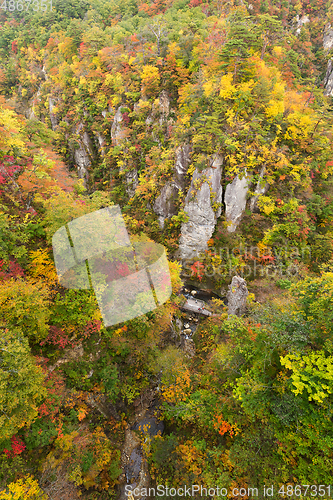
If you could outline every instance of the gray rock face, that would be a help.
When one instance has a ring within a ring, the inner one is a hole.
[[[30,120],[34,120],[33,119],[37,120],[37,118],[35,114],[33,106],[32,106],[30,107],[29,107],[26,113],[26,118]]]
[[[328,96],[332,96],[333,94],[333,68],[332,59],[331,59],[328,61],[326,74],[325,81],[325,88],[324,95]]]
[[[333,29],[330,23],[325,27],[325,29],[323,37],[323,47],[325,51],[326,51],[330,50],[333,46]]]
[[[103,110],[101,113],[104,118],[106,117],[107,113],[112,113],[113,111],[113,109],[109,104],[108,109]]]
[[[304,25],[310,22],[310,20],[308,16],[304,14],[301,18],[300,18],[298,14],[296,16],[297,26],[296,31],[296,35],[299,35],[303,26]]]
[[[170,108],[170,101],[167,93],[164,89],[160,94],[159,99],[159,111],[161,112],[160,123],[162,126],[163,120],[164,122],[169,114]]]
[[[117,146],[121,146],[126,136],[126,133],[124,129],[123,120],[121,109],[124,106],[119,106],[115,114],[111,130],[111,136],[113,145]],[[128,166],[126,164],[120,169],[120,173],[124,173],[126,184],[126,192],[130,198],[134,196],[136,188],[139,182],[138,179],[138,174],[135,168],[128,170]]]
[[[158,215],[159,219],[159,224],[162,230],[164,226],[165,219],[172,216],[176,214],[176,201],[179,191],[179,186],[174,182],[168,182],[163,187],[159,196],[156,200],[153,207],[154,212]]]
[[[158,105],[154,103],[152,107],[152,111],[151,112],[146,119],[146,124],[149,125],[153,124],[157,113],[160,113],[159,122],[161,126],[166,119],[169,114],[170,110],[170,101],[167,93],[164,89],[160,94],[159,96]],[[134,107],[134,110],[136,110],[136,107]],[[148,99],[143,99],[146,100]]]
[[[58,121],[55,114],[54,115],[53,110],[55,106],[55,101],[53,98],[49,97],[49,113],[51,124],[52,130],[54,130],[56,129],[58,125]]]
[[[191,146],[186,144],[178,147],[176,151],[176,158],[174,168],[175,173],[174,176],[174,180],[166,183],[162,189],[160,194],[155,201],[153,209],[159,218],[159,225],[163,230],[165,219],[177,214],[176,204],[175,202],[181,189],[184,189],[185,181],[185,177],[191,160],[190,156]]]
[[[85,185],[88,178],[88,167],[91,165],[92,149],[91,141],[88,134],[84,129],[82,122],[80,122],[76,128],[75,132],[79,146],[78,148],[74,150],[74,159],[77,169],[79,178],[84,180]]]
[[[260,172],[259,177],[256,188],[255,189],[255,195],[251,198],[250,205],[250,210],[253,212],[259,211],[257,203],[258,201],[259,196],[264,194],[268,191],[269,187],[269,184],[263,180],[264,175],[265,171],[265,167],[263,166]]]
[[[160,94],[158,101],[153,103],[151,112],[146,119],[146,125],[152,127],[152,136],[153,140],[157,142],[161,145],[159,137],[156,133],[156,129],[166,126],[166,130],[163,131],[167,139],[169,136],[169,127],[173,124],[174,120],[172,118],[168,118],[169,114],[173,110],[170,106],[170,100],[167,92],[163,90]],[[136,110],[136,106],[134,109]]]
[[[333,68],[332,59],[329,59],[327,66],[327,69],[325,79],[325,88],[324,95],[329,96],[333,96]],[[325,52],[329,51],[333,46],[333,29],[330,23],[325,28],[323,39],[323,47]]]
[[[137,187],[139,183],[137,170],[135,168],[125,173],[126,187],[126,191],[127,193],[130,198],[134,196],[136,188]]]
[[[229,284],[229,289],[226,296],[228,301],[228,315],[235,315],[240,316],[245,313],[246,307],[246,302],[248,294],[248,290],[247,288],[246,281],[242,278],[238,276],[234,276],[230,285]]]
[[[221,174],[222,157],[217,155],[212,166],[207,168],[200,173],[197,169],[194,173],[190,187],[186,197],[184,211],[188,214],[189,218],[188,222],[182,223],[179,250],[179,255],[181,259],[191,259],[200,253],[208,249],[207,242],[211,237],[213,233],[217,219],[221,213],[221,206],[215,212],[211,206],[215,203],[222,203],[222,197]]]
[[[123,125],[123,119],[121,111],[121,108],[124,106],[119,106],[114,117],[113,124],[112,123],[111,133],[112,143],[117,146],[119,146],[122,142],[122,141],[125,137],[125,133]]]
[[[179,146],[176,150],[176,159],[174,168],[175,172],[175,177],[179,184],[182,188],[184,187],[185,177],[189,166],[191,162],[191,156],[192,148],[190,144],[186,144]]]
[[[99,148],[99,151],[102,157],[106,156],[105,155],[105,146],[106,142],[104,136],[99,132],[98,131],[95,135],[97,139]]]
[[[235,231],[239,224],[246,206],[246,198],[249,187],[250,182],[250,178],[247,174],[245,169],[245,174],[241,179],[238,175],[233,179],[232,183],[228,184],[226,187],[224,199],[225,205],[225,213],[227,222],[231,224],[227,227],[227,231],[231,233]]]
[[[48,76],[45,69],[45,65],[43,65],[42,70],[41,69],[43,76],[44,74],[44,78],[46,82],[48,80]]]

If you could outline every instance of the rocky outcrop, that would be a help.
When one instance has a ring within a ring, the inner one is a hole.
[[[44,77],[45,81],[49,80],[48,79],[48,76],[46,72],[45,66],[44,64],[41,71]]]
[[[115,114],[113,122],[111,129],[111,137],[113,145],[117,146],[121,145],[122,142],[125,137],[125,133],[123,121],[123,115],[121,111],[122,105],[121,107],[120,105]]]
[[[232,183],[228,184],[226,187],[224,199],[225,207],[225,212],[226,220],[228,223],[227,232],[234,232],[237,228],[240,222],[246,206],[247,193],[249,188],[250,178],[247,174],[245,169],[245,172],[242,177],[242,178],[238,175],[233,179]]]
[[[49,113],[51,124],[52,130],[56,130],[56,129],[58,125],[58,121],[56,116],[54,112],[53,111],[55,107],[55,100],[51,97],[49,97]]]
[[[330,23],[325,27],[325,29],[323,37],[323,47],[325,51],[326,51],[330,50],[333,46],[333,29]]]
[[[332,59],[331,59],[328,61],[326,74],[325,81],[325,88],[324,95],[328,96],[332,96],[333,94],[333,68]]]
[[[189,144],[185,144],[180,146],[176,149],[176,157],[174,169],[175,171],[175,179],[178,185],[183,189],[185,185],[185,175],[187,174],[188,168],[191,162],[191,158],[192,146]]]
[[[217,154],[211,167],[209,167],[200,172],[196,169],[194,173],[190,187],[186,197],[184,210],[187,214],[189,218],[188,222],[182,224],[178,256],[182,259],[191,259],[200,253],[208,249],[207,242],[211,237],[214,231],[217,219],[221,213],[221,207],[219,206],[214,209],[212,205],[222,203],[221,169],[222,163],[222,157]]]
[[[162,189],[160,194],[156,200],[153,209],[158,216],[160,228],[163,230],[165,219],[177,214],[177,206],[176,201],[180,190],[183,190],[185,186],[185,177],[191,160],[190,156],[191,146],[185,143],[185,145],[178,147],[176,151],[176,155],[173,180],[166,183]]]
[[[230,285],[229,284],[229,289],[226,296],[228,303],[228,315],[235,315],[240,316],[245,313],[246,309],[246,304],[248,295],[248,291],[246,281],[242,278],[238,276],[234,276]]]
[[[170,110],[170,101],[167,93],[164,89],[160,94],[158,99],[158,103],[156,105],[156,100],[154,103],[152,107],[152,111],[146,119],[146,124],[149,125],[153,124],[156,118],[156,115],[159,114],[159,124],[162,125],[166,120],[169,114]]]
[[[329,96],[333,96],[333,68],[332,59],[329,59],[327,66],[326,76],[325,79],[325,84],[324,82],[325,88],[324,95]],[[332,49],[333,45],[333,29],[330,23],[325,27],[323,38],[323,46],[325,53]]]
[[[154,212],[158,215],[158,219],[161,230],[164,226],[165,219],[170,217],[176,214],[176,200],[178,196],[179,190],[179,186],[174,182],[168,182],[163,187],[159,196],[156,200],[153,207]]]
[[[103,158],[105,155],[105,150],[106,142],[104,137],[100,132],[96,132],[95,135],[96,138],[98,143],[98,149],[100,153],[100,154]]]
[[[110,106],[108,106],[108,109],[103,110],[101,113],[104,118],[107,116],[107,113],[111,113],[113,112],[113,108]]]
[[[89,136],[84,127],[83,123],[81,121],[76,128],[74,132],[76,136],[78,147],[74,149],[74,161],[77,168],[78,176],[81,180],[83,178],[85,185],[88,178],[88,169],[91,164],[91,160],[93,153],[91,141]]]
[[[301,33],[302,27],[306,24],[310,22],[310,20],[308,16],[304,14],[301,18],[297,13],[296,18],[297,25],[296,28],[296,35],[298,35]]]
[[[37,118],[35,114],[34,109],[33,103],[31,103],[28,108],[25,114],[26,118],[29,120],[37,120]]]
[[[259,196],[265,194],[268,190],[270,185],[266,182],[264,180],[265,167],[263,166],[260,172],[258,181],[254,192],[254,196],[251,198],[250,205],[250,210],[253,212],[257,212],[259,211],[258,204],[257,204]]]
[[[112,142],[114,146],[121,146],[123,143],[126,136],[126,131],[124,125],[123,115],[121,111],[122,107],[123,106],[119,106],[115,114],[113,122],[111,129],[111,134]],[[130,198],[134,196],[136,188],[139,183],[138,178],[138,174],[136,168],[129,169],[128,165],[124,164],[120,169],[119,173],[125,176],[126,190],[127,194]]]
[[[134,196],[135,195],[136,187],[137,187],[139,183],[137,170],[134,168],[125,172],[126,190],[127,194],[130,198]]]
[[[156,132],[156,128],[160,128],[165,127],[164,133],[167,139],[170,135],[170,129],[174,121],[170,116],[169,118],[170,113],[174,111],[170,106],[170,100],[167,92],[164,89],[160,94],[158,99],[153,104],[151,112],[146,119],[146,125],[152,128],[152,139],[160,144],[160,140]]]

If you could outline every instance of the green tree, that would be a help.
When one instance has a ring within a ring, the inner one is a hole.
[[[42,197],[36,196],[36,200],[40,201],[43,205],[45,212],[44,218],[48,241],[52,242],[52,237],[57,230],[65,224],[70,221],[81,216],[113,204],[110,200],[109,194],[100,191],[96,191],[90,196],[78,196],[73,192],[66,192],[60,189],[45,201]]]
[[[0,348],[0,441],[7,440],[23,427],[30,424],[38,414],[37,408],[43,397],[46,396],[46,390],[42,384],[44,377],[42,370],[36,364],[34,359],[31,354],[27,339],[23,335],[21,330],[17,328],[8,329],[1,325]]]
[[[27,249],[25,245],[29,239],[26,233],[24,235],[24,224],[18,222],[16,217],[8,214],[0,210],[0,259],[4,260],[7,264],[9,261],[11,256],[14,257],[21,262],[27,254]],[[0,208],[5,208],[1,204]]]
[[[33,280],[11,279],[0,283],[0,312],[2,320],[7,326],[22,328],[26,336],[33,341],[38,341],[46,337],[48,330],[48,320],[50,316],[49,302],[48,298],[49,290],[47,286],[42,282],[34,282]]]
[[[327,338],[331,338],[333,329],[332,325],[333,315],[333,272],[326,272],[317,278],[308,277],[293,287],[291,292],[295,293],[298,299],[298,306],[301,314],[306,322],[311,325],[315,333],[315,337],[319,346],[323,344]]]
[[[246,9],[240,8],[234,11],[229,17],[227,21],[227,39],[220,52],[221,67],[226,69],[227,68],[233,72],[234,84],[238,77],[242,80],[246,74],[246,70],[244,63],[249,57],[254,50],[258,50],[260,45],[260,38],[258,38],[257,30],[252,18],[246,14]]]

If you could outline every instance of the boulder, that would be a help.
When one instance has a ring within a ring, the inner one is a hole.
[[[227,228],[227,232],[234,232],[238,226],[240,222],[246,206],[247,194],[249,188],[250,182],[250,178],[247,174],[245,169],[245,172],[242,178],[238,175],[233,179],[232,183],[228,184],[226,187],[224,199],[226,220],[229,224]]]
[[[185,338],[183,342],[182,350],[183,349],[186,358],[193,358],[195,355],[196,350],[195,349],[195,344],[193,340],[191,339]]]
[[[242,278],[238,276],[234,276],[230,285],[229,284],[229,289],[227,293],[228,309],[228,315],[235,315],[240,316],[245,313],[246,307],[246,303],[248,295],[248,291],[246,281]]]
[[[133,426],[133,430],[137,430],[152,437],[153,436],[162,435],[164,431],[164,425],[163,421],[159,421],[154,417],[150,417],[148,418],[144,418],[142,419]]]

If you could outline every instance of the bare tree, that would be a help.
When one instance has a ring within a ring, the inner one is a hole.
[[[155,36],[157,44],[157,55],[159,58],[160,54],[161,43],[163,39],[169,33],[166,29],[166,23],[162,18],[158,18],[155,22],[148,25],[148,27],[151,33]]]

